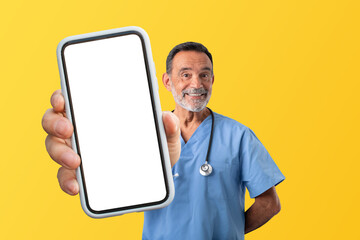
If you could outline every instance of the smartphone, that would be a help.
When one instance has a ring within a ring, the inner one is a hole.
[[[80,196],[81,204],[85,213],[94,218],[100,218],[161,208],[170,204],[174,196],[174,188],[171,167],[158,92],[158,87],[150,45],[150,41],[146,32],[137,26],[116,29],[68,37],[62,40],[57,47],[57,56],[61,82],[61,87],[65,100],[66,115],[74,126],[74,132],[71,140],[74,151],[80,155],[81,164],[77,170],[77,177],[80,187]]]

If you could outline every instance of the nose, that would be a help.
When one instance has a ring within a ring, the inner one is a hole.
[[[198,88],[202,87],[202,82],[200,78],[198,77],[200,76],[193,76],[191,80],[191,82],[190,87],[194,88]]]

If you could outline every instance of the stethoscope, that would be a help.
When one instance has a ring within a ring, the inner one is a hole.
[[[212,116],[212,122],[211,131],[208,148],[205,163],[203,165],[202,164],[199,170],[200,174],[204,176],[208,176],[212,173],[213,169],[211,165],[207,162],[209,162],[209,156],[211,148],[213,135],[214,123],[214,115],[211,109],[207,107],[207,108],[210,112]],[[174,112],[174,111],[175,110],[171,111]]]

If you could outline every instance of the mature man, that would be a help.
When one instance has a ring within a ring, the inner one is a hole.
[[[175,46],[171,51],[167,59],[167,68],[162,79],[165,86],[173,94],[176,104],[174,113],[164,112],[163,117],[168,143],[176,193],[173,202],[166,208],[145,212],[143,239],[244,239],[244,234],[258,228],[280,211],[280,203],[274,186],[283,181],[284,177],[264,147],[250,129],[236,121],[211,111],[206,106],[210,98],[214,81],[212,56],[204,46],[198,43],[188,42]],[[79,189],[74,170],[80,163],[80,158],[71,150],[68,138],[71,136],[73,129],[70,123],[64,116],[64,100],[60,92],[56,91],[50,99],[54,109],[48,109],[43,118],[43,127],[49,134],[46,140],[46,145],[50,156],[62,166],[59,170],[58,177],[61,188],[66,192],[73,195],[78,193]],[[255,198],[255,203],[244,213],[244,201],[245,187],[249,190],[250,196]],[[199,170],[207,159],[213,170],[208,176]],[[180,126],[181,135],[178,130]],[[181,152],[179,157],[181,143]]]

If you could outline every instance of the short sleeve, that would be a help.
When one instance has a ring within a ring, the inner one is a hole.
[[[244,183],[248,190],[251,198],[256,197],[264,192],[273,186],[275,186],[284,180],[285,178],[273,160],[268,152],[263,145],[259,140],[251,129],[247,128],[245,131],[241,140],[240,148],[241,179]]]

